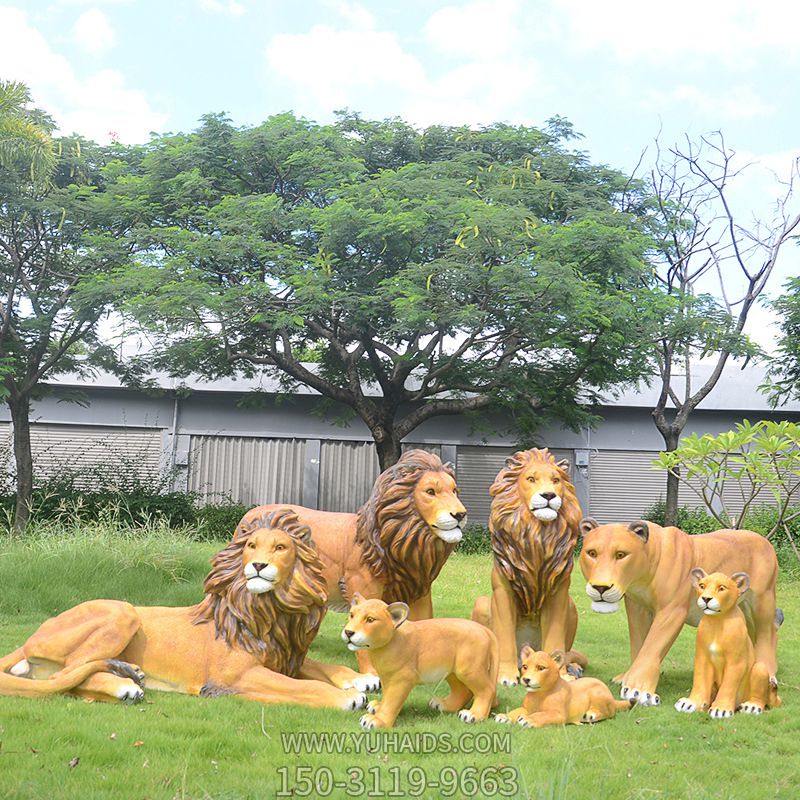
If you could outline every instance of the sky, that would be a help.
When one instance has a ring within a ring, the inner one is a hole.
[[[345,107],[372,118],[399,116],[416,125],[509,123],[539,125],[556,114],[568,118],[585,137],[579,144],[593,159],[629,172],[645,150],[648,163],[657,134],[665,144],[720,129],[743,162],[755,162],[734,195],[738,214],[768,217],[781,188],[775,177],[786,178],[800,150],[800,3],[776,0],[671,0],[668,4],[635,0],[381,0],[28,0],[0,0],[0,78],[26,81],[37,104],[52,113],[64,133],[77,132],[104,143],[113,135],[125,143],[146,141],[150,133],[192,129],[204,113],[226,111],[236,124],[252,124],[286,110],[324,123]],[[781,261],[779,278],[798,271],[799,249],[795,247]],[[757,333],[765,329],[769,314],[759,311]]]

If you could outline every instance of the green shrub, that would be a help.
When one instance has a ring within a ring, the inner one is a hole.
[[[682,506],[677,509],[677,527],[686,532],[693,535],[707,533],[719,529],[719,523],[702,509]],[[666,507],[664,500],[658,500],[644,512],[643,518],[664,526]]]
[[[230,538],[242,516],[248,511],[250,507],[239,504],[229,503],[231,504],[214,504],[201,507],[196,510],[196,521],[199,538],[206,541],[221,540],[226,540]]]
[[[464,530],[462,539],[458,547],[458,552],[466,554],[491,554],[491,539],[489,530],[486,526],[474,525],[468,525]]]

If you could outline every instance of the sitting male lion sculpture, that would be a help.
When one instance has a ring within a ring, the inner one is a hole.
[[[762,535],[746,530],[722,530],[702,535],[689,535],[675,527],[662,527],[651,522],[637,521],[630,524],[600,524],[588,517],[580,523],[584,538],[580,558],[581,569],[587,581],[586,592],[592,601],[592,610],[601,613],[615,612],[624,597],[629,629],[631,666],[612,680],[622,684],[621,697],[644,706],[661,704],[657,689],[662,662],[685,623],[696,627],[701,618],[690,573],[696,566],[710,572],[747,572],[750,577],[749,591],[742,596],[741,605],[755,649],[755,659],[766,666],[773,682],[777,671],[776,584],[779,567],[773,546]]]
[[[499,683],[510,686],[516,684],[519,677],[517,655],[522,644],[530,641],[537,648],[551,652],[557,650],[566,651],[566,662],[581,668],[587,664],[584,656],[571,650],[577,630],[577,610],[569,595],[570,578],[581,510],[567,472],[566,461],[557,462],[548,449],[533,449],[516,453],[508,459],[489,490],[493,498],[489,522],[494,560],[492,575],[492,597],[478,597],[471,617],[491,627],[498,639],[500,650]]]
[[[234,694],[263,703],[287,703],[352,710],[364,706],[366,697],[352,686],[357,673],[345,667],[322,665],[305,657],[324,615],[327,598],[322,566],[313,545],[308,527],[300,524],[292,511],[283,509],[239,527],[229,545],[211,559],[213,567],[204,583],[205,597],[198,605],[187,607],[139,607],[117,600],[87,601],[45,622],[20,648],[0,660],[0,693],[28,696],[52,694],[55,686],[88,699],[140,701],[145,687],[194,695]]]
[[[377,478],[371,496],[357,513],[324,512],[299,506],[290,506],[302,523],[311,526],[313,538],[325,568],[330,608],[343,612],[349,611],[349,602],[357,593],[368,599],[377,598],[389,602],[406,602],[410,608],[410,620],[432,618],[431,586],[462,536],[462,528],[466,519],[466,510],[460,501],[452,467],[443,463],[437,455],[423,450],[410,450]],[[243,518],[239,525],[248,525],[253,518],[269,512],[278,506],[267,505],[252,509]],[[376,678],[370,676],[357,684],[364,690],[377,688]],[[370,673],[369,661],[365,653],[357,653],[362,672]]]

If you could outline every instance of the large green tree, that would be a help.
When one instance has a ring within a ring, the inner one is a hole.
[[[506,425],[529,437],[542,420],[555,419],[575,427],[592,421],[591,407],[598,394],[646,374],[659,298],[648,285],[644,255],[649,243],[640,230],[645,205],[637,186],[568,147],[574,131],[558,118],[543,129],[498,125],[482,129],[432,127],[420,132],[398,120],[374,122],[346,113],[333,125],[317,125],[286,113],[255,127],[237,128],[221,115],[209,115],[195,132],[158,138],[142,149],[135,175],[157,222],[136,236],[145,269],[130,287],[129,309],[157,336],[156,362],[177,374],[200,373],[209,376],[266,369],[280,375],[286,384],[303,383],[358,416],[371,430],[383,468],[398,459],[402,440],[424,421],[440,415],[504,409]]]
[[[48,168],[46,158],[32,161],[30,147],[6,148],[0,163],[0,399],[8,405],[12,419],[16,480],[15,530],[23,530],[28,520],[34,480],[30,436],[30,406],[48,377],[67,371],[86,372],[99,365],[106,367],[114,365],[114,350],[99,341],[98,324],[109,310],[117,292],[109,275],[130,261],[131,243],[127,235],[140,212],[123,179],[124,167],[115,150],[106,150],[75,137],[57,139],[52,146],[53,164]],[[49,138],[48,122],[32,111],[27,121],[38,125],[38,133]],[[10,128],[0,123],[0,134]],[[16,108],[15,115],[23,115],[24,109]]]

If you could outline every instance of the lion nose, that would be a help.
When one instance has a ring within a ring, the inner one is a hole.
[[[254,569],[258,572],[259,572],[267,566],[267,564],[258,562],[251,562]]]
[[[530,684],[530,678],[526,676],[522,678],[522,682],[527,685]]]
[[[711,602],[712,598],[710,597],[703,596],[701,599],[707,605]]]
[[[600,585],[592,584],[592,588],[596,590],[601,597],[604,592],[608,591],[611,588],[610,585]]]
[[[555,498],[557,493],[553,492],[541,492],[540,495],[545,499],[549,501]]]
[[[346,629],[343,632],[348,639],[351,638],[354,633],[354,631]]]
[[[454,512],[456,513],[451,512],[451,516],[455,518],[458,522],[461,522],[466,516],[466,512]]]

